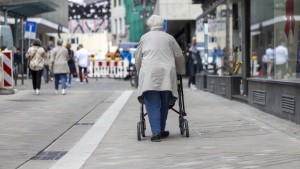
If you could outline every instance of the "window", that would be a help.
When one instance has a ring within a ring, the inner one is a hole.
[[[122,21],[122,18],[119,19],[120,25],[119,23],[120,27],[120,33],[122,36],[123,32]]]
[[[216,43],[217,41],[217,37],[213,36],[212,35],[209,39],[209,42],[212,43]]]
[[[289,1],[283,0],[251,0],[251,38],[252,42],[251,51],[252,55],[251,60],[251,76],[256,77],[279,80],[300,81],[300,31],[299,26],[300,22],[296,19],[294,23],[292,19],[300,16],[300,10],[298,7],[300,4],[300,0]],[[293,16],[295,17],[286,17],[286,10],[294,11]],[[287,2],[293,3],[290,8],[286,6]]]
[[[78,44],[78,38],[70,38],[69,41],[71,44]]]
[[[117,36],[118,32],[118,25],[117,27],[118,22],[116,18],[115,20],[115,33]]]

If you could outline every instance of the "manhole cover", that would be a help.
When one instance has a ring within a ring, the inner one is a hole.
[[[46,151],[39,153],[39,154],[32,158],[32,160],[58,160],[62,157],[68,152],[66,151]]]

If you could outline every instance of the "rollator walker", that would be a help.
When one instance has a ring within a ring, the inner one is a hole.
[[[179,115],[179,126],[181,135],[184,135],[184,133],[186,137],[189,137],[189,129],[188,122],[184,117],[187,115],[185,111],[184,98],[182,81],[182,77],[181,75],[177,75],[178,94],[178,101],[179,111],[173,108],[174,105],[169,105],[169,109],[173,110],[173,111]],[[147,116],[147,113],[144,112],[144,104],[140,104],[140,120],[137,124],[137,138],[140,142],[141,138],[141,137],[145,137],[146,124],[145,120],[145,116]]]

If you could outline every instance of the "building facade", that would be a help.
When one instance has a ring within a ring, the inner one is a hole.
[[[112,44],[115,46],[117,46],[120,41],[128,41],[129,37],[126,33],[125,16],[126,11],[125,8],[124,0],[111,0],[111,14],[112,12],[111,19],[111,28],[112,40]]]
[[[14,42],[14,46],[21,47],[21,24],[21,19],[31,21],[37,22],[37,28],[36,37],[41,39],[44,45],[45,44],[54,38],[49,35],[49,33],[58,33],[58,29],[60,28],[61,32],[68,32],[68,0],[54,0],[50,2],[43,0],[34,0],[26,2],[19,0],[13,0],[15,1],[8,0],[4,0],[0,2],[0,7],[2,12],[2,16],[0,15],[0,20],[1,24],[7,24],[11,25],[13,33]],[[5,13],[8,15],[5,18]],[[7,22],[5,23],[5,19]]]
[[[290,120],[296,123],[300,123],[300,100],[299,96],[300,92],[300,78],[299,74],[300,70],[299,44],[299,14],[300,10],[296,7],[300,5],[300,0],[266,0],[262,1],[258,0],[222,0],[200,1],[195,2],[200,3],[205,7],[203,12],[197,19],[198,33],[203,34],[200,29],[202,24],[215,25],[216,29],[208,32],[208,36],[214,36],[216,33],[216,41],[212,43],[208,41],[209,44],[215,47],[220,45],[224,55],[218,57],[222,60],[221,64],[222,72],[216,75],[205,74],[199,75],[197,80],[199,88],[231,99],[235,99],[249,104],[268,113]],[[225,69],[227,65],[230,69]]]
[[[192,0],[175,0],[171,1],[165,0],[158,0],[155,7],[154,14],[156,14],[162,16],[167,22],[167,28],[166,32],[170,34],[175,37],[180,46],[181,46],[182,50],[186,50],[185,49],[190,42],[191,44],[191,38],[196,35],[195,32],[195,21],[198,16],[202,13],[202,9],[200,4],[194,4],[193,5]]]

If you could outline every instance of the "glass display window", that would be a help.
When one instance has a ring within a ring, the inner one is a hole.
[[[256,77],[276,80],[295,81],[300,81],[300,23],[300,9],[296,7],[300,5],[300,0],[252,0],[251,3],[251,71],[251,77]]]

